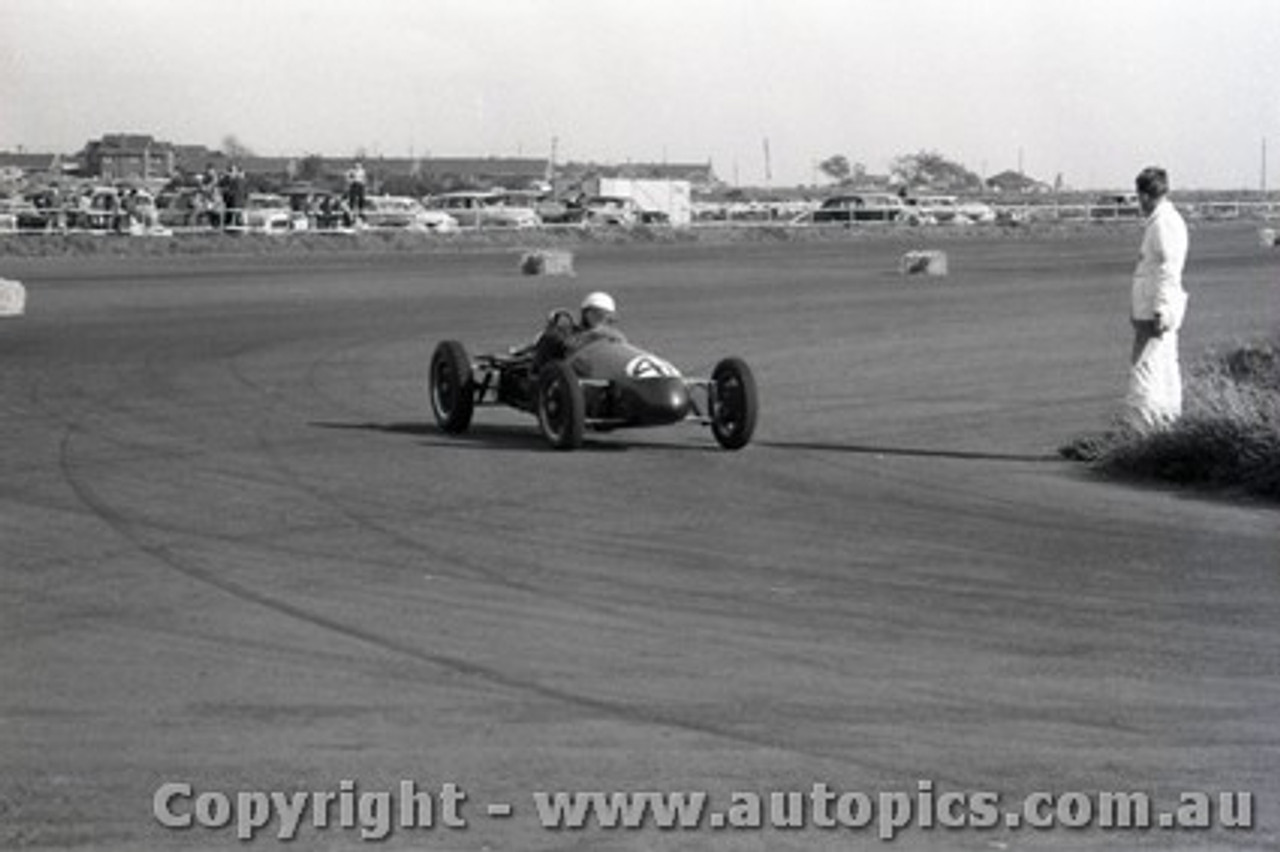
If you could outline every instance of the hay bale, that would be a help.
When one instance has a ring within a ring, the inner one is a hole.
[[[900,273],[906,275],[921,274],[933,276],[944,276],[948,274],[948,264],[946,252],[935,250],[922,250],[920,251],[910,251],[903,255],[900,264]]]
[[[1275,229],[1269,228],[1263,228],[1259,230],[1259,241],[1261,246],[1269,248],[1280,245],[1280,240]]]
[[[0,317],[9,316],[20,316],[24,314],[26,298],[25,288],[19,282],[0,278]]]
[[[576,274],[574,269],[572,252],[561,250],[537,250],[524,253],[520,261],[520,269],[523,274],[528,275],[573,276]]]

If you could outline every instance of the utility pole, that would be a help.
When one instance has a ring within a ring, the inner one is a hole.
[[[770,187],[772,182],[771,156],[769,140],[766,136],[763,140],[763,147],[765,171],[765,179],[766,187]]]
[[[1261,159],[1260,182],[1260,191],[1265,201],[1268,189],[1267,182],[1267,139],[1264,135],[1261,142]]]

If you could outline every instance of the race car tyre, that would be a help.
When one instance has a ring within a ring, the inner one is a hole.
[[[438,344],[431,358],[429,384],[429,394],[434,415],[441,430],[451,434],[460,434],[469,427],[474,411],[474,395],[471,371],[471,362],[463,345],[459,341],[449,340]]]
[[[730,450],[739,450],[750,442],[757,421],[758,396],[754,377],[748,365],[740,358],[732,357],[720,361],[712,371],[711,400],[711,428],[714,436],[721,447]]]
[[[580,382],[570,367],[564,361],[554,361],[544,366],[539,373],[537,412],[542,433],[554,448],[565,450],[579,448],[583,441],[585,416],[585,398]]]

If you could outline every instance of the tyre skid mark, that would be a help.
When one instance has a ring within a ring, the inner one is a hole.
[[[630,723],[667,728],[771,750],[782,751],[828,762],[856,763],[859,767],[888,771],[891,767],[873,765],[862,759],[841,758],[828,751],[800,747],[763,736],[670,713],[657,708],[648,709],[626,702],[582,694],[505,672],[497,668],[451,655],[431,652],[408,643],[307,608],[254,589],[195,564],[170,546],[149,540],[140,523],[132,521],[103,498],[78,472],[72,446],[79,427],[67,426],[60,443],[59,464],[64,477],[78,498],[112,530],[163,566],[195,582],[218,590],[238,600],[389,654],[449,672],[501,690],[525,694]]]

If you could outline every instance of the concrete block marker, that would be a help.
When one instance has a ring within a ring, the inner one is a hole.
[[[520,261],[520,269],[523,274],[528,275],[575,276],[573,252],[562,250],[537,250],[524,253]]]
[[[1280,244],[1280,237],[1275,229],[1269,228],[1263,228],[1259,230],[1259,242],[1262,247],[1274,247]]]
[[[16,281],[0,278],[0,317],[22,316],[25,312],[26,294],[25,289],[22,284]]]
[[[936,250],[909,251],[901,257],[900,272],[905,275],[915,275],[946,276],[948,272],[948,260],[945,252]]]

